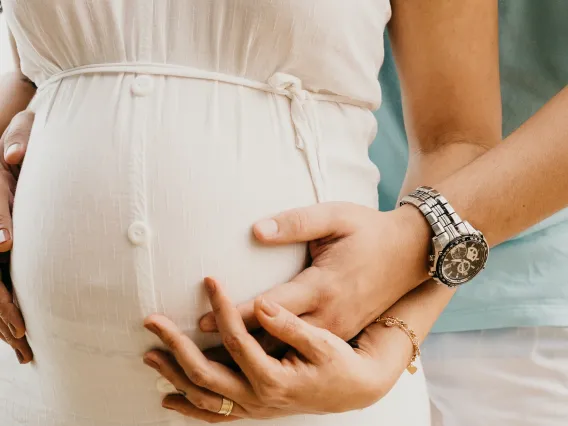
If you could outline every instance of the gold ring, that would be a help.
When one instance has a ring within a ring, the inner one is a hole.
[[[222,397],[222,405],[218,412],[218,414],[226,416],[230,416],[233,409],[234,403],[233,401],[224,397]]]

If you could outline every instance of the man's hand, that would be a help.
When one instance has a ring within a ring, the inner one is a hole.
[[[324,203],[315,206],[292,210],[256,224],[253,229],[256,238],[261,242],[269,245],[308,242],[313,264],[289,282],[278,285],[261,296],[282,306],[312,325],[326,329],[346,340],[351,339],[405,294],[429,278],[427,272],[427,259],[430,241],[430,229],[420,212],[411,206],[405,206],[386,214],[373,209],[348,203]],[[248,329],[259,328],[254,312],[254,300],[238,306]],[[209,313],[200,320],[200,328],[206,332],[217,331],[214,313]],[[267,347],[275,343],[260,332],[259,340]],[[211,358],[223,361],[228,358],[215,352],[210,352]]]
[[[4,154],[0,160],[0,252],[2,256],[0,266],[1,275],[0,288],[0,338],[10,345],[14,350],[21,364],[32,361],[33,355],[25,336],[25,327],[22,315],[13,297],[9,272],[9,252],[12,247],[12,227],[11,210],[21,163],[24,157],[34,119],[33,113],[25,111],[16,115],[0,140],[1,148]]]

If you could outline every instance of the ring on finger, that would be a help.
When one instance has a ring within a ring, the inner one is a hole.
[[[221,415],[223,415],[227,417],[231,415],[234,406],[234,402],[230,399],[223,397],[222,398],[222,403],[221,407],[217,413]]]

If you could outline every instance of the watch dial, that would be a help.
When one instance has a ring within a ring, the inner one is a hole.
[[[441,266],[441,275],[447,280],[452,283],[458,284],[467,281],[481,271],[485,264],[488,252],[487,245],[482,241],[474,237],[466,237],[455,242],[446,248]]]

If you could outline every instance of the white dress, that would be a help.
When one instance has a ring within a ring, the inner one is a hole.
[[[376,208],[378,172],[366,155],[377,126],[371,110],[378,107],[381,98],[377,74],[383,59],[383,31],[391,13],[388,0],[4,0],[5,17],[17,43],[23,72],[40,86],[32,107],[37,115],[15,200],[12,272],[17,295],[24,314],[36,362],[24,367],[5,360],[0,366],[0,425],[5,426],[172,426],[201,424],[162,408],[155,373],[142,363],[142,354],[159,342],[141,326],[144,317],[156,311],[168,315],[202,347],[218,344],[217,336],[204,336],[197,328],[197,320],[209,309],[201,278],[211,274],[226,283],[235,302],[244,301],[293,276],[305,266],[306,246],[264,247],[254,242],[250,229],[255,221],[283,210],[329,200],[345,200]],[[412,377],[405,374],[387,398],[366,410],[331,416],[301,416],[261,422],[241,421],[241,425],[423,425],[429,424],[427,396],[422,373]]]

